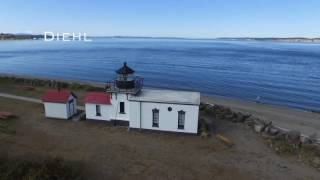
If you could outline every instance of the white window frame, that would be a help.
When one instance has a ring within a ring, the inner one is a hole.
[[[154,108],[153,110],[152,108],[152,127],[159,127],[159,113],[160,115],[159,111],[160,113],[159,109]]]
[[[185,120],[186,112],[182,110],[181,110],[179,111],[178,112],[178,129],[182,129],[182,131],[185,127]]]
[[[121,114],[125,114],[125,102],[120,102],[119,105],[119,113]],[[123,104],[123,111],[121,111],[121,104]]]

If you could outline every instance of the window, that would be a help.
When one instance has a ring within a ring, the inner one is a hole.
[[[184,129],[185,121],[185,111],[181,111],[183,110],[179,111],[178,112],[178,129]]]
[[[153,109],[152,112],[152,124],[153,122],[152,126],[155,127],[159,127],[159,110],[157,109]]]
[[[120,112],[121,114],[125,114],[125,103],[124,102],[120,102]]]
[[[100,105],[96,105],[96,116],[101,116],[101,109]]]

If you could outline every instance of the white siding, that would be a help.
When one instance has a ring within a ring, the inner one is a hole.
[[[50,118],[68,119],[77,113],[77,99],[70,95],[68,103],[60,103],[44,102],[45,116],[49,118]],[[71,110],[69,106],[69,101],[73,99],[74,103],[73,105],[74,111],[75,112],[71,112]]]
[[[110,121],[112,118],[113,110],[113,106],[109,105],[104,105],[102,104],[100,105],[101,109],[101,116],[96,116],[96,105],[98,104],[87,104],[89,103],[85,104],[86,117],[87,119],[98,120],[103,120]]]
[[[131,101],[129,102],[130,110],[130,121],[129,126],[133,128],[140,128],[140,103],[142,102]]]
[[[113,120],[122,120],[129,121],[129,126],[132,128],[156,130],[176,132],[197,133],[198,129],[198,123],[199,105],[189,105],[169,103],[152,102],[134,101],[127,101],[127,95],[119,93],[117,94],[112,93],[111,105],[100,105],[101,109],[101,116],[96,116],[96,104],[91,104],[87,103],[85,106],[86,114],[86,119],[104,120],[108,121]],[[159,127],[152,127],[152,111],[154,108],[159,109]],[[181,110],[185,111],[185,120],[184,129],[178,129],[178,111],[182,111]],[[125,102],[125,114],[120,114],[120,102]],[[168,107],[172,107],[172,111],[168,111]]]
[[[67,105],[65,104],[58,103],[54,103],[44,102],[45,114],[46,117],[53,118],[68,119],[67,110]]]
[[[141,102],[141,115],[140,112],[140,102],[131,102],[130,104],[132,109],[134,107],[130,113],[131,114],[130,119],[130,127],[137,128],[167,131],[178,132],[197,133],[198,127],[198,120],[199,106],[195,105],[191,105],[169,104],[161,103]],[[159,109],[159,127],[152,127],[152,111],[154,108]],[[178,111],[181,110],[185,111],[185,124],[184,129],[178,129]],[[172,111],[168,111],[168,107],[172,107]],[[141,116],[141,128],[140,125],[140,114]]]
[[[106,121],[113,120],[122,120],[129,121],[130,108],[129,107],[129,102],[127,99],[127,95],[125,94],[116,94],[118,95],[112,94],[111,105],[100,105],[101,107],[101,116],[96,116],[96,104],[86,103],[85,105],[86,113],[86,117],[87,119],[100,120],[108,120]],[[125,106],[125,112],[124,114],[120,113],[120,102],[124,102]]]
[[[114,94],[113,92],[111,102],[114,109],[112,116],[112,119],[120,120],[124,120],[129,121],[129,116],[130,112],[129,101],[127,99],[127,95],[125,94],[120,94],[122,93]],[[123,114],[120,113],[120,102],[124,102],[125,106],[125,113]]]

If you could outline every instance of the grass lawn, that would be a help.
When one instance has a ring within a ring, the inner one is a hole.
[[[15,134],[10,134],[0,133],[0,156],[12,158],[20,158],[28,160],[35,160],[47,158],[61,158],[68,162],[80,162],[85,164],[85,170],[86,175],[95,179],[117,178],[126,179],[201,179],[219,177],[235,177],[242,179],[247,179],[248,174],[232,168],[233,174],[228,173],[229,167],[217,166],[215,156],[217,151],[228,156],[232,151],[221,144],[218,146],[212,143],[210,139],[202,139],[197,136],[178,135],[162,133],[153,133],[130,131],[123,127],[111,127],[101,123],[89,121],[74,122],[70,121],[49,119],[44,119],[42,105],[29,103],[1,98],[0,109],[6,111],[10,111],[19,117],[8,121],[8,128],[15,130]]]
[[[0,76],[0,92],[3,93],[8,93],[14,95],[30,97],[34,98],[41,99],[41,98],[46,90],[51,89],[57,89],[57,87],[50,87],[47,80],[25,79],[11,79],[5,78]],[[78,97],[78,105],[83,105],[83,100],[86,93],[86,92],[94,90],[96,91],[99,90],[103,90],[103,89],[95,87],[95,86],[79,84],[77,83],[70,83],[66,89],[69,89],[75,93]],[[40,84],[32,84],[32,81],[39,83]]]

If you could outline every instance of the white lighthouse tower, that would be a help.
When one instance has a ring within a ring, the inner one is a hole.
[[[114,80],[106,84],[106,92],[98,93],[89,93],[86,98],[85,102],[86,108],[86,115],[87,119],[110,121],[114,125],[126,125],[133,129],[155,130],[176,132],[193,133],[197,133],[198,129],[198,119],[200,100],[200,92],[181,91],[158,89],[149,89],[143,88],[143,78],[135,75],[135,71],[128,66],[125,62],[120,69],[116,70],[117,76]]]

